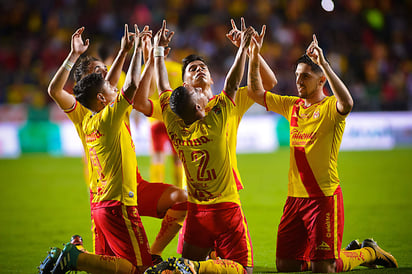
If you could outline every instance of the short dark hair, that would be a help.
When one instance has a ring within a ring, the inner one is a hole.
[[[310,66],[312,71],[316,73],[321,73],[323,72],[319,65],[318,65],[312,61],[310,57],[306,54],[304,54],[297,60],[295,70],[297,66],[297,65],[301,63],[304,63]]]
[[[73,88],[73,92],[77,101],[87,108],[91,110],[92,103],[97,94],[102,88],[105,82],[103,76],[99,73],[91,73],[79,81]]]
[[[96,58],[91,56],[82,56],[76,63],[74,73],[74,78],[76,82],[78,82],[84,77],[88,74],[90,68],[90,64],[95,61],[99,61],[100,60]]]
[[[181,118],[185,120],[187,112],[189,97],[189,93],[186,87],[182,86],[178,86],[175,90],[174,89],[169,99],[169,102],[171,110]]]
[[[186,68],[191,62],[198,60],[206,64],[206,63],[203,57],[200,56],[195,54],[193,54],[186,56],[182,61],[182,80],[184,80],[184,76]]]

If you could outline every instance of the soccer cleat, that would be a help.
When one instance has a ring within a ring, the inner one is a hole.
[[[38,268],[39,272],[39,274],[50,274],[55,265],[55,263],[57,260],[61,252],[61,249],[56,247],[53,247],[48,253],[48,254]]]
[[[70,242],[72,244],[78,246],[78,245],[83,246],[83,240],[81,236],[76,234],[72,236]]]
[[[171,258],[175,260],[174,261],[175,268],[177,271],[177,273],[186,274],[193,274],[198,273],[196,272],[194,264],[190,260],[182,258],[177,259],[175,258]]]
[[[398,268],[398,264],[396,260],[393,255],[392,255],[388,252],[385,251],[380,247],[378,245],[373,239],[365,239],[362,243],[362,248],[366,247],[370,247],[371,248],[375,251],[376,257],[375,264],[383,266],[387,268]]]
[[[175,269],[176,269],[172,262],[169,262],[171,258],[168,258],[170,259],[161,262],[145,270],[144,274],[164,274],[175,273]]]
[[[147,269],[144,273],[147,274],[169,274],[173,273],[186,274],[196,274],[197,272],[195,271],[193,263],[189,260],[181,258],[177,259],[175,257],[171,257],[164,261],[160,263]]]
[[[60,255],[57,260],[53,269],[51,272],[53,274],[63,274],[67,272],[67,271],[76,270],[77,260],[78,257],[80,253],[82,253],[76,246],[70,243],[67,243],[63,249]]]
[[[361,245],[358,240],[354,240],[352,241],[343,249],[348,250],[353,250],[360,249],[361,247]]]

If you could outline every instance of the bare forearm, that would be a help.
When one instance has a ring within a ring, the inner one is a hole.
[[[277,79],[274,72],[273,71],[266,62],[263,57],[259,54],[260,65],[260,69],[259,69],[262,80],[262,83],[265,90],[270,90],[275,86],[277,85]]]
[[[153,59],[149,59],[144,69],[141,80],[139,83],[134,99],[134,108],[139,111],[148,116],[152,113],[152,105],[149,100],[149,94],[150,90],[152,87],[152,81],[153,77],[154,69]]]
[[[259,59],[255,56],[250,58],[249,62],[248,79],[248,95],[258,103],[263,105],[263,98],[265,90],[262,83],[262,80],[260,72],[261,70]]]
[[[155,65],[156,77],[158,89],[159,94],[164,91],[167,90],[171,90],[168,78],[167,70],[165,64],[164,59],[161,55],[161,57],[155,57]]]
[[[112,86],[116,86],[120,78],[122,71],[123,66],[126,59],[127,53],[126,51],[122,50],[120,50],[112,64],[110,69],[106,77],[106,80],[108,80]]]
[[[329,63],[325,62],[325,63],[321,65],[321,67],[328,81],[333,93],[337,99],[339,111],[342,113],[346,113],[350,112],[353,106],[353,100],[349,91],[345,84],[342,81],[335,73],[330,66]]]
[[[75,100],[73,96],[65,91],[64,92],[64,87],[69,77],[72,67],[79,57],[77,53],[70,52],[69,54],[56,73],[52,79],[48,87],[48,93],[53,100],[63,109],[67,109],[73,106]]]
[[[225,92],[231,97],[233,98],[235,94],[239,87],[242,78],[244,73],[244,68],[246,60],[246,49],[240,47],[236,55],[235,60],[227,75],[225,82],[224,87]]]
[[[139,48],[135,50],[131,60],[128,71],[126,75],[125,83],[123,88],[126,96],[129,98],[133,98],[140,80],[141,66],[141,49]]]

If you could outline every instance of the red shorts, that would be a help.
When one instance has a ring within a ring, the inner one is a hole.
[[[163,122],[156,122],[151,124],[151,134],[153,151],[156,152],[165,152],[166,150],[166,145],[169,144],[172,150],[172,154],[177,154],[176,153],[168,135],[167,132],[165,125]]]
[[[137,186],[137,196],[139,215],[142,216],[148,216],[156,218],[162,218],[165,216],[159,216],[157,210],[157,206],[161,196],[167,188],[171,187],[171,185],[163,183],[151,183],[144,180],[140,180]]]
[[[237,262],[246,267],[253,267],[253,253],[252,246],[246,219],[240,206],[234,203],[221,203],[213,205],[197,205],[192,203],[188,203],[188,211],[186,221],[186,228],[183,240],[189,244],[203,248],[215,248],[216,254],[223,259],[229,259]]]
[[[305,261],[315,261],[339,258],[342,241],[344,221],[343,199],[340,187],[338,188],[333,196],[313,198],[306,198],[288,197],[285,205],[283,214],[279,225],[277,239],[277,249],[276,254],[277,258]]]
[[[136,206],[130,206],[118,205],[120,206],[100,207],[92,209],[92,218],[94,225],[93,229],[94,235],[95,253],[101,255],[117,256],[126,259],[136,266],[151,266],[152,262],[148,240]]]

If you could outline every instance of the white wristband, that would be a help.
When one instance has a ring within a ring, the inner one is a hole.
[[[158,46],[160,47],[155,47],[154,50],[154,57],[164,57],[164,47],[162,46]]]
[[[65,60],[63,64],[64,68],[68,71],[72,71],[71,70],[74,65],[74,63],[68,60]]]

